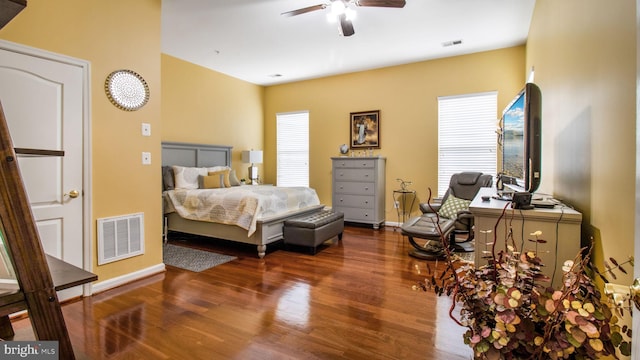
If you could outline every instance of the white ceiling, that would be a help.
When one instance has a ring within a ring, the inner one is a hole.
[[[343,38],[338,32],[338,24],[328,22],[325,9],[287,18],[280,13],[327,2],[331,0],[162,0],[162,52],[167,54],[255,84],[270,85],[465,54],[525,44],[534,7],[535,0],[406,0],[405,8],[356,7],[357,17],[353,22],[355,35]],[[444,48],[443,43],[462,40],[462,44]]]

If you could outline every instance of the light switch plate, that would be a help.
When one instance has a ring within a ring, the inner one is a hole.
[[[142,152],[142,164],[145,165],[150,165],[151,163],[151,153],[149,152]]]
[[[142,135],[143,136],[151,136],[151,125],[148,123],[142,123],[141,129]]]

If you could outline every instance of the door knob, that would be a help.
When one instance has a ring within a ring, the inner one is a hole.
[[[79,191],[75,190],[72,190],[68,192],[70,193],[66,193],[62,195],[65,196],[69,196],[71,198],[77,198],[79,195]]]

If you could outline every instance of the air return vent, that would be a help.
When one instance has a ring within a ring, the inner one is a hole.
[[[144,214],[142,213],[98,219],[98,265],[100,265],[139,255],[144,253]]]

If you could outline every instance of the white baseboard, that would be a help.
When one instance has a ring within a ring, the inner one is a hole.
[[[134,272],[126,274],[125,275],[92,284],[91,289],[91,293],[95,294],[104,291],[129,283],[155,274],[160,273],[166,271],[164,262],[156,265]]]
[[[402,224],[401,222],[397,222],[385,221],[385,228],[391,230],[392,230],[401,226]]]

